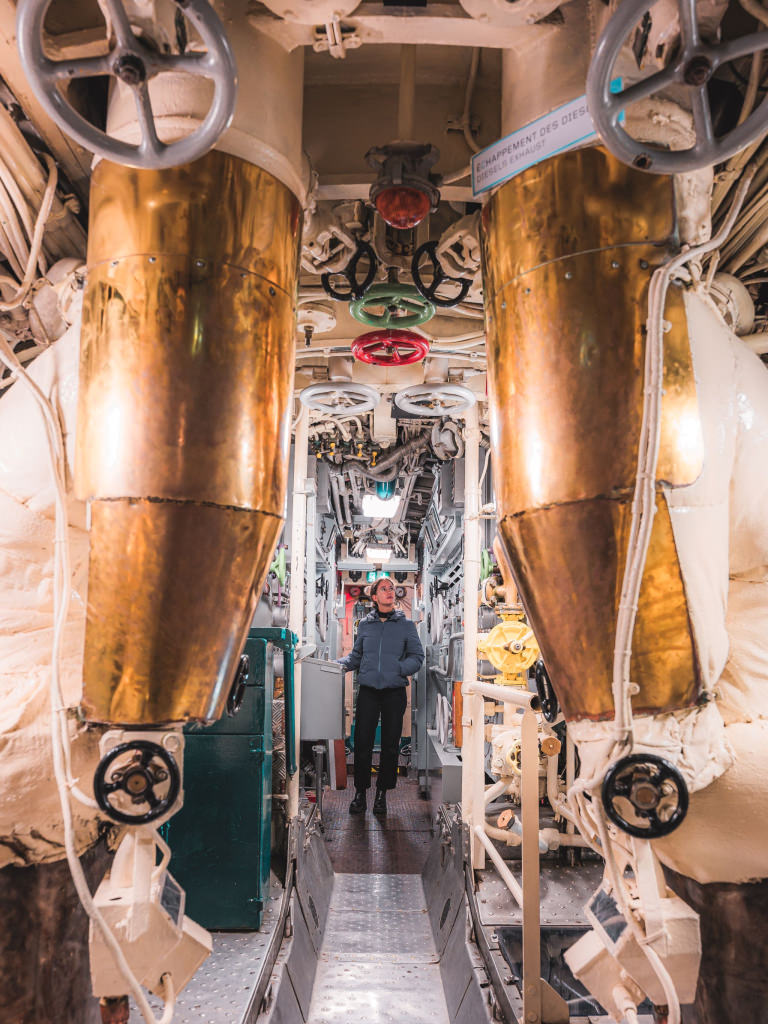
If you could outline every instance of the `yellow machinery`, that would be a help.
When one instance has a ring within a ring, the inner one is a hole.
[[[521,609],[503,608],[497,610],[503,621],[493,627],[489,633],[478,640],[478,651],[502,674],[500,679],[493,680],[503,685],[527,686],[527,672],[540,656],[539,648],[532,630]]]

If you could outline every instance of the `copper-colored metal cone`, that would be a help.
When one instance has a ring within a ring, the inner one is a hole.
[[[566,720],[613,716],[611,685],[616,620],[631,512],[631,494],[620,498],[598,498],[504,517],[499,530],[511,555],[520,590],[525,596],[525,605]],[[699,671],[666,501],[660,496],[640,595],[630,677],[640,685],[640,693],[632,700],[635,711],[665,710],[693,703],[699,692]]]
[[[672,181],[630,170],[597,149],[563,155],[527,171],[503,187],[484,210],[484,276],[487,310],[491,436],[500,528],[523,600],[567,719],[609,717],[613,712],[611,685],[616,616],[626,554],[642,409],[644,334],[649,276],[665,255],[674,226]],[[641,689],[632,704],[639,710],[664,710],[689,704],[699,695],[700,673],[668,510],[660,495],[635,631],[632,677]],[[659,479],[679,486],[696,480],[703,464],[703,443],[682,299],[672,292],[665,315],[674,325],[665,338],[665,375]]]
[[[188,503],[134,501],[97,501],[93,503],[84,675],[87,682],[84,706],[89,720],[133,725],[216,719],[222,715],[258,594],[281,527],[280,518],[263,513]]]
[[[100,160],[91,177],[88,247],[88,267],[138,255],[190,256],[195,259],[234,266],[261,276],[292,296],[295,290],[301,210],[296,196],[270,173],[244,160],[213,150],[195,162],[167,170],[153,171],[139,170]]]
[[[298,202],[288,189],[266,172],[233,157],[215,152],[190,165],[159,172],[142,171],[101,162],[94,173],[89,241],[89,273],[83,315],[76,479],[78,494],[84,498],[152,497],[209,502],[282,514],[290,437],[289,407],[294,365],[293,305],[298,251]]]
[[[83,318],[76,482],[82,497],[119,498],[135,496],[207,502],[282,515],[290,438],[289,406],[293,377],[293,305],[290,297],[261,278],[226,265],[197,266],[192,258],[158,256],[155,262],[136,256],[91,270]]]
[[[299,239],[299,203],[286,187],[269,174],[232,156],[213,152],[193,164],[153,173],[100,162],[92,179],[88,282],[84,303],[76,465],[76,492],[93,503],[83,705],[91,719],[126,724],[152,724],[219,716],[251,615],[254,586],[261,587],[282,520],[286,482],[294,359],[294,305]]]

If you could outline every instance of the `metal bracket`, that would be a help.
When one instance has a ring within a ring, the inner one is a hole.
[[[315,52],[330,52],[331,56],[337,59],[344,59],[346,55],[346,50],[359,48],[363,41],[353,26],[343,25],[338,17],[334,17],[331,21],[326,22],[324,26],[316,28],[312,47]]]

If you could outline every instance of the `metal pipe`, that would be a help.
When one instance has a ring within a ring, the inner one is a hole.
[[[306,539],[306,566],[305,570],[306,578],[305,603],[306,639],[311,643],[316,643],[316,614],[317,598],[315,585],[316,565],[316,482],[307,480]]]
[[[505,829],[486,822],[485,828],[485,832],[487,836],[500,842],[504,842],[508,846],[513,847],[517,847],[521,845],[521,835],[516,831],[511,828]]]
[[[295,681],[294,639],[298,642],[298,637],[291,631],[287,631],[290,641],[283,649],[283,671],[285,702],[285,731],[286,771],[289,779],[288,788],[290,792],[290,780],[297,775],[297,768],[298,764],[297,755],[298,746],[296,739],[298,734],[297,719],[295,707]],[[290,796],[285,796],[289,801],[290,807]]]
[[[407,456],[424,451],[430,444],[430,435],[425,432],[418,435],[379,461],[375,467],[364,467],[359,463],[353,460],[347,460],[342,463],[341,470],[346,471],[352,469],[366,476],[379,480],[394,479],[401,464]],[[396,471],[393,477],[387,477],[383,474],[394,467]]]
[[[500,686],[492,684],[476,682],[470,684],[464,683],[464,693],[477,694],[492,698],[498,701],[515,705],[522,708],[540,711],[540,701],[537,694],[519,688],[515,686]]]
[[[400,51],[400,72],[398,102],[398,124],[397,133],[399,141],[414,141],[414,136],[415,95],[416,95],[415,71],[416,45],[402,45]]]
[[[339,489],[339,480],[337,472],[331,471],[330,475],[330,479],[332,498],[337,521],[340,526],[344,525],[343,517],[340,500]]]
[[[546,783],[547,797],[552,808],[557,811],[560,796],[558,782],[558,755],[556,754],[547,757],[546,768]]]
[[[349,473],[349,480],[352,493],[352,501],[355,508],[361,509],[362,501],[360,482],[358,475],[354,473]]]
[[[484,803],[486,806],[500,795],[508,790],[510,784],[507,779],[502,778],[487,788],[484,794]]]
[[[558,781],[557,754],[547,758],[547,773],[546,777],[547,797],[552,808],[557,815],[565,819],[568,823],[567,830],[568,834],[572,835],[574,830],[575,818],[567,806],[564,794],[559,791]],[[560,845],[580,845],[569,842]]]
[[[463,581],[464,615],[463,683],[462,806],[463,819],[470,824],[474,836],[484,825],[484,701],[477,687],[477,624],[479,604],[480,564],[480,507],[479,462],[480,435],[478,409],[475,405],[465,412],[465,496]],[[485,844],[473,842],[472,865],[476,868],[483,868]]]
[[[475,825],[473,829],[474,834],[481,845],[488,854],[497,869],[502,880],[506,885],[520,907],[523,908],[523,890],[503,859],[485,833],[484,826]]]
[[[562,833],[553,828],[539,829],[538,845],[540,853],[545,854],[551,850],[555,850],[561,847],[573,847],[588,848],[589,844],[581,835]],[[517,847],[521,845],[522,839],[522,828],[518,819],[507,829],[503,829],[486,822],[485,831],[488,836],[511,847]]]
[[[507,830],[517,836],[522,843],[523,833],[522,824],[520,818],[516,817]],[[543,838],[541,830],[538,831],[538,846],[540,854],[546,854],[550,848],[547,840]]]
[[[307,502],[307,465],[309,410],[303,405],[295,426],[294,450],[291,546],[291,583],[289,609],[289,625],[292,632],[301,640],[304,634],[303,625],[304,608],[303,589],[304,578]],[[299,765],[301,706],[301,662],[294,665],[293,687],[295,726],[294,744],[295,764]],[[298,770],[288,783],[288,820],[298,814],[300,774]]]
[[[324,744],[314,744],[312,747],[314,757],[315,777],[315,795],[316,811],[321,832],[324,832],[323,812],[322,808],[323,802],[323,765],[325,750]]]
[[[575,744],[570,734],[570,731],[566,731],[566,793],[570,792],[575,780]],[[570,812],[564,813],[562,807],[557,811],[567,818],[568,822],[566,831],[570,834],[574,833],[576,825],[575,819]]]
[[[473,138],[471,132],[471,105],[479,66],[480,54],[480,47],[475,47],[472,52],[469,74],[465,94],[465,99],[461,122],[463,134],[468,147],[473,153],[479,152],[480,148]]]
[[[542,841],[546,843],[548,849],[556,849],[560,847],[577,847],[588,848],[590,844],[579,834],[567,833],[562,833],[553,828],[545,828],[540,830],[539,834]]]
[[[392,525],[400,524],[405,517],[412,492],[414,488],[418,473],[414,472],[406,478],[401,494],[401,499],[400,504],[396,513],[392,520]]]
[[[525,1020],[531,1024],[539,1024],[541,1017],[540,887],[539,882],[540,865],[539,854],[539,777],[538,721],[532,710],[526,709],[523,715],[521,731],[521,767],[522,887],[524,896],[522,937],[523,955],[522,974],[523,1014]]]

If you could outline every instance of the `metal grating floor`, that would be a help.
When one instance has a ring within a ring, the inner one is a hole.
[[[307,1024],[449,1024],[437,953],[431,931],[420,876],[413,874],[343,873],[336,876]]]
[[[351,781],[346,790],[326,792],[323,801],[323,814],[327,850],[335,871],[349,874],[384,873],[420,875],[428,854],[433,832],[434,807],[429,801],[421,799],[418,794],[418,783],[414,780],[399,778],[395,789],[387,793],[388,812],[385,818],[379,819],[372,815],[373,789],[368,791],[368,808],[365,815],[354,816],[349,814],[348,808],[354,793]]]
[[[282,888],[273,880],[271,891],[262,919],[262,929],[258,932],[212,932],[213,950],[203,966],[179,995],[173,1019],[174,1024],[235,1024],[243,1019],[258,979],[262,960],[266,955],[272,933],[279,917]],[[149,995],[149,1002],[158,1017],[162,1012],[162,1002]],[[134,1002],[130,999],[131,1021],[143,1020]]]

